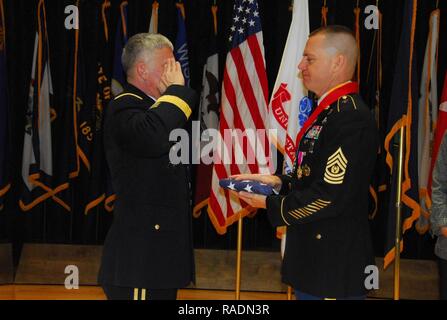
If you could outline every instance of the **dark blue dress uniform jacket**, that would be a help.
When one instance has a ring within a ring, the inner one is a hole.
[[[287,236],[282,271],[283,281],[298,290],[313,295],[325,298],[334,298],[353,297],[365,295],[366,291],[364,284],[366,266],[375,264],[368,220],[368,198],[369,186],[378,149],[378,137],[375,123],[369,110],[357,94],[341,97],[320,114],[301,140],[299,147],[303,162],[295,164],[293,174],[280,176],[283,186],[280,194],[267,197],[267,210],[270,221],[275,226],[287,226]]]
[[[156,289],[169,288],[179,288],[187,285],[194,280],[194,266],[190,196],[185,165],[172,165],[169,159],[169,152],[172,144],[169,140],[169,134],[174,129],[183,127],[191,114],[196,98],[194,91],[186,87],[173,85],[168,88],[163,96],[155,102],[141,91],[132,85],[127,85],[123,93],[118,96],[109,104],[105,120],[105,133],[104,142],[107,160],[111,174],[112,184],[117,197],[114,212],[114,220],[104,243],[103,255],[98,279],[101,284],[127,287]]]

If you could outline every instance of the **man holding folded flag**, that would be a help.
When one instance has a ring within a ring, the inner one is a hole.
[[[245,192],[232,192],[253,207],[266,209],[272,226],[287,226],[287,238],[282,269],[282,282],[294,287],[297,298],[311,300],[330,298],[343,299],[362,299],[366,298],[365,279],[365,267],[375,264],[368,220],[368,201],[369,185],[376,158],[378,144],[376,125],[368,108],[359,95],[357,83],[350,81],[354,75],[358,53],[355,37],[349,29],[341,26],[327,26],[310,33],[299,68],[305,87],[319,96],[318,105],[300,130],[296,142],[297,150],[291,175],[241,175],[231,177],[241,180],[255,180],[271,185],[280,194],[264,195]]]

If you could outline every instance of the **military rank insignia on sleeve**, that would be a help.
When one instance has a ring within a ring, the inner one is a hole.
[[[329,157],[326,167],[324,177],[324,181],[330,184],[342,184],[346,171],[348,162],[342,151],[341,146],[336,152]]]

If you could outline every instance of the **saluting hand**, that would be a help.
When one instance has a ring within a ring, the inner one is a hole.
[[[162,95],[168,87],[172,85],[184,85],[185,83],[184,77],[182,72],[180,63],[176,62],[174,58],[169,58],[166,62],[164,66],[164,71],[161,77],[159,85],[159,90]]]

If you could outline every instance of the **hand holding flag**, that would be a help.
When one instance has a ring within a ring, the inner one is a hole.
[[[229,190],[238,192],[243,191],[250,193],[260,194],[265,196],[270,195],[277,192],[274,187],[268,184],[259,181],[246,179],[242,180],[238,180],[229,178],[231,179],[221,179],[218,184],[223,188],[229,189]]]
[[[257,208],[266,209],[266,195],[263,195],[252,193],[242,191],[240,192],[230,191],[230,193],[238,197],[242,200],[246,202],[249,206],[253,208]]]
[[[266,184],[272,187],[276,190],[278,191],[281,189],[282,183],[279,177],[275,176],[276,175],[260,174],[240,174],[236,175],[233,175],[228,178],[233,179],[238,181],[245,180],[249,180],[256,181],[261,183]]]

